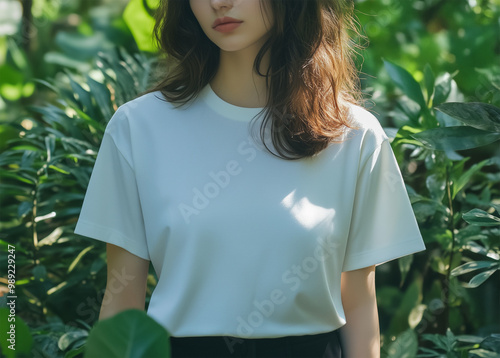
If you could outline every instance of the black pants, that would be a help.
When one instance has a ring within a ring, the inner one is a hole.
[[[171,351],[171,358],[244,358],[242,357],[266,358],[342,358],[342,352],[339,330],[334,331],[315,335],[291,336],[272,338],[248,339],[226,336],[181,337],[170,337]]]

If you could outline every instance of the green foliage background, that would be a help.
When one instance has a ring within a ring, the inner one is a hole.
[[[500,0],[439,1],[364,0],[355,2],[360,29],[370,42],[357,58],[367,103],[386,130],[399,163],[428,250],[377,267],[377,286],[383,357],[500,357],[500,140]],[[86,350],[104,349],[101,342],[111,342],[117,347],[120,339],[136,344],[131,357],[159,346],[157,340],[147,342],[130,330],[120,337],[93,338],[107,333],[96,323],[106,282],[105,244],[72,233],[106,124],[117,107],[148,87],[154,77],[157,56],[150,35],[155,1],[131,0],[0,0],[8,15],[0,14],[0,163],[0,256],[2,305],[7,303],[9,253],[15,253],[15,281],[18,348],[14,355],[3,338],[0,347],[5,356],[65,357],[82,356]],[[105,324],[148,325],[152,337],[168,337],[146,314],[128,312]],[[146,306],[158,279],[150,268]],[[0,332],[7,332],[8,308],[1,308]]]

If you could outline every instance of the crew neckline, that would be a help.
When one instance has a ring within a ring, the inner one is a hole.
[[[234,105],[225,101],[216,94],[211,87],[210,83],[208,83],[201,91],[199,95],[202,100],[213,110],[226,118],[237,121],[244,122],[248,122],[257,114],[265,108],[263,107],[242,107]]]

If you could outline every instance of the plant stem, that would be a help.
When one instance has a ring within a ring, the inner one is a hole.
[[[452,240],[450,253],[449,258],[449,262],[447,270],[445,282],[446,288],[444,291],[445,295],[445,322],[447,327],[449,327],[449,321],[450,293],[450,279],[451,275],[455,244],[455,236],[454,213],[451,192],[450,178],[449,175],[450,166],[446,164],[446,184],[448,200],[448,204],[450,212],[450,224],[451,234]]]
[[[37,201],[38,185],[38,181],[37,183],[36,181],[35,186],[33,193],[33,198],[32,219],[32,231],[34,250],[33,252],[34,264],[37,265],[39,264],[38,253],[38,247],[37,226],[36,218],[37,216]]]
[[[22,41],[22,46],[26,54],[29,56],[31,52],[31,37],[34,30],[33,27],[33,21],[32,10],[33,0],[22,0],[22,7],[23,11],[22,16],[22,22],[21,27],[22,31],[21,33],[23,36]]]

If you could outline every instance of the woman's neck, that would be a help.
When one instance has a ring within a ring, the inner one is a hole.
[[[214,92],[222,99],[227,102],[236,106],[254,108],[259,108],[264,107],[267,103],[267,90],[265,77],[260,76],[253,70],[253,65],[256,54],[252,47],[239,51],[231,52],[221,50],[219,67],[215,76],[211,82],[211,86]],[[262,60],[260,68],[261,73],[265,74],[266,70],[269,65],[269,55],[268,51]]]

